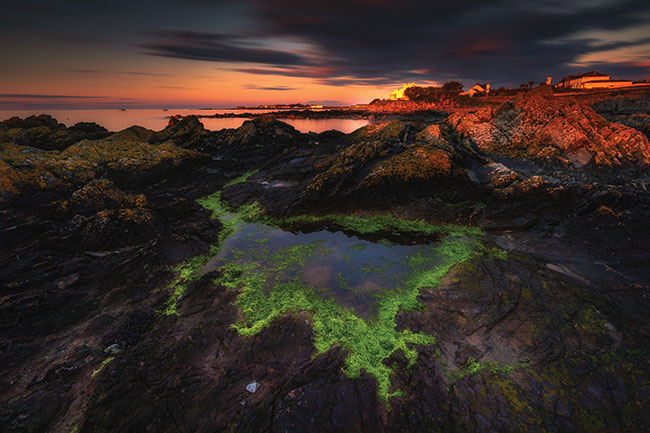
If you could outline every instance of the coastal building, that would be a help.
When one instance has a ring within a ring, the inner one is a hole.
[[[637,82],[630,80],[612,80],[610,75],[594,71],[590,71],[579,75],[570,75],[564,78],[553,87],[559,88],[582,89],[604,89],[630,87],[643,86],[648,86],[648,82]]]
[[[611,78],[611,76],[598,72],[594,71],[590,71],[582,74],[574,75],[569,75],[563,78],[560,82],[555,85],[555,87],[560,88],[588,88],[584,86],[588,83],[592,83],[609,81]]]
[[[460,95],[466,95],[470,97],[472,97],[478,95],[488,95],[490,91],[490,84],[488,83],[477,83],[467,91],[465,92],[461,92]]]
[[[408,99],[404,94],[406,90],[408,88],[416,86],[416,83],[410,83],[408,84],[404,84],[402,88],[399,88],[390,93],[390,100],[403,100]]]

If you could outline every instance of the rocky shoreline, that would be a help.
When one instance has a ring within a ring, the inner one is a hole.
[[[392,110],[378,110],[366,109],[344,108],[346,109],[302,110],[287,110],[267,112],[217,113],[208,115],[204,114],[195,115],[199,118],[241,118],[250,119],[264,117],[273,117],[279,119],[356,119],[379,120],[392,120],[396,119],[417,120],[436,122],[442,120],[448,114],[435,108],[428,109],[410,110],[405,112]],[[181,120],[183,116],[171,116]]]
[[[573,98],[558,98],[543,87],[490,107],[468,107],[450,112],[400,113],[346,135],[337,131],[303,134],[269,114],[256,116],[236,129],[206,131],[197,116],[171,119],[168,127],[156,133],[136,126],[114,134],[92,123],[67,128],[46,115],[0,122],[0,424],[6,432],[216,431],[259,432],[336,431],[407,432],[554,432],[648,431],[650,427],[650,252],[650,146],[646,112],[602,111],[604,103],[593,108]],[[254,270],[206,267],[241,222],[290,233],[341,232],[367,242],[398,246],[440,242],[441,263],[431,263],[413,289],[414,298],[390,296],[394,314],[366,320],[332,304],[322,303],[307,287],[263,294],[261,304],[251,303]],[[355,339],[335,326],[340,319],[378,332]],[[347,113],[311,112],[310,116],[351,115]]]

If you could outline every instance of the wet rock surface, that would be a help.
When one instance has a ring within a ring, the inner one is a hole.
[[[209,132],[194,118],[178,119],[158,133],[134,127],[113,135],[88,125],[63,129],[55,120],[42,117],[3,122],[0,144],[0,427],[6,432],[221,431],[256,432],[344,431],[389,432],[647,431],[650,427],[648,384],[650,377],[650,246],[647,138],[633,126],[612,124],[576,101],[556,101],[542,92],[510,101],[500,108],[457,113],[438,123],[404,119],[378,123],[346,135],[339,133],[306,134],[265,115],[232,130]],[[392,384],[402,392],[384,401],[378,397],[376,377],[362,371],[358,378],[343,374],[346,355],[337,345],[316,356],[311,313],[301,310],[279,317],[253,336],[242,336],[231,325],[241,319],[237,290],[214,282],[222,276],[217,269],[192,281],[177,299],[176,314],[165,315],[179,263],[208,252],[226,228],[194,200],[222,189],[221,200],[234,207],[256,203],[272,217],[335,212],[368,216],[387,212],[405,219],[478,226],[485,231],[475,256],[451,268],[438,286],[420,290],[421,310],[399,312],[396,327],[435,336],[435,345],[418,345],[413,365],[400,349],[382,362],[393,367]],[[63,131],[64,139],[54,139],[54,131]],[[248,172],[243,182],[231,181]]]

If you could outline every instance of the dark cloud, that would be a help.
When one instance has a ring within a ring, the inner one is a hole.
[[[0,94],[0,98],[7,99],[5,98],[22,99],[99,99],[106,98],[106,96],[98,96],[76,95],[61,95],[39,94]]]
[[[214,33],[179,31],[167,31],[154,34],[156,41],[139,45],[149,54],[186,59],[220,62],[232,62],[255,63],[283,65],[304,65],[309,62],[299,54],[252,45],[249,41],[237,36]]]
[[[306,2],[302,0],[247,0],[245,10],[256,25],[244,27],[238,35],[206,32],[160,32],[154,35],[154,40],[144,45],[148,53],[171,57],[222,62],[256,63],[262,65],[238,70],[253,74],[314,78],[327,85],[369,84],[376,85],[413,80],[488,80],[502,84],[512,81],[542,80],[548,75],[558,76],[572,71],[571,63],[580,55],[594,50],[593,41],[571,37],[579,31],[593,29],[616,30],[646,22],[650,14],[650,2],[635,0],[578,1],[569,3],[555,0],[537,1],[498,0],[490,2],[474,0],[446,1],[414,0],[337,0]],[[300,52],[256,46],[252,41],[270,40],[300,41],[310,48]],[[645,69],[627,65],[621,71],[638,76]],[[639,42],[620,41],[610,44],[614,48]],[[213,4],[198,0],[198,4]]]
[[[246,88],[256,90],[278,91],[286,91],[299,90],[299,88],[287,86],[263,86],[251,85],[247,85]]]
[[[9,8],[9,11],[15,13],[22,13],[30,15],[33,14],[39,14],[48,16],[61,14],[65,11],[58,7],[52,6],[51,2],[18,1],[20,2],[12,2]]]
[[[560,73],[579,55],[594,50],[587,41],[567,40],[560,44],[548,43],[585,29],[618,29],[645,22],[650,11],[650,3],[639,1],[579,2],[572,4],[554,1],[541,2],[498,0],[494,2],[472,1],[443,2],[419,0],[388,1],[352,0],[333,0],[326,2],[305,2],[297,0],[279,0],[273,1],[253,0],[255,14],[260,24],[257,31],[260,35],[299,37],[319,48],[335,71],[330,77],[373,78],[400,80],[412,78],[414,70],[427,69],[434,71],[427,76],[432,79],[452,77],[465,78],[484,78],[497,81],[520,80]]]
[[[169,76],[169,74],[157,73],[152,72],[132,71],[119,71],[115,72],[99,70],[87,69],[70,69],[69,72],[77,73],[82,74],[118,74],[122,75],[145,76],[149,76],[164,77]]]
[[[489,81],[496,85],[515,85],[532,80],[543,81],[548,74],[556,78],[587,69],[600,69],[617,77],[642,78],[648,75],[650,68],[642,59],[635,61],[610,59],[606,62],[587,64],[578,60],[595,51],[622,49],[649,42],[650,33],[630,39],[599,40],[588,32],[598,30],[613,31],[627,29],[650,22],[650,2],[643,0],[498,0],[490,2],[475,0],[272,0],[191,0],[182,4],[165,0],[144,0],[137,2],[121,0],[62,0],[56,4],[42,0],[6,4],[3,19],[11,23],[30,22],[32,27],[15,24],[0,27],[0,33],[24,35],[28,45],[31,36],[74,44],[78,51],[103,49],[109,41],[113,52],[132,54],[133,47],[149,55],[212,62],[218,67],[258,75],[308,78],[334,87],[352,84],[383,85],[414,81],[421,82],[457,79],[469,84],[474,81]],[[90,65],[78,60],[68,64],[82,66],[74,73],[92,73]],[[141,64],[131,66],[114,57],[115,63],[125,70],[140,68]],[[65,11],[55,15],[56,20],[48,18],[47,8]],[[52,60],[65,56],[66,52],[52,51]],[[132,75],[156,74],[136,71]]]
[[[83,103],[73,104],[69,103],[45,102],[34,103],[8,102],[0,101],[0,106],[4,110],[10,111],[19,110],[21,111],[26,110],[30,111],[33,110],[37,113],[43,113],[43,110],[56,110],[79,109],[98,109],[115,110],[121,108],[133,109],[140,108],[159,108],[148,105],[127,102],[119,103],[114,102],[96,103]],[[10,114],[7,118],[12,116]]]

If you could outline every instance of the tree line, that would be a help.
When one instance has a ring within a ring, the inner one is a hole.
[[[404,93],[409,100],[417,102],[437,102],[454,99],[463,91],[463,84],[457,81],[447,81],[442,86],[438,87],[433,86],[427,87],[414,86],[406,89]]]

